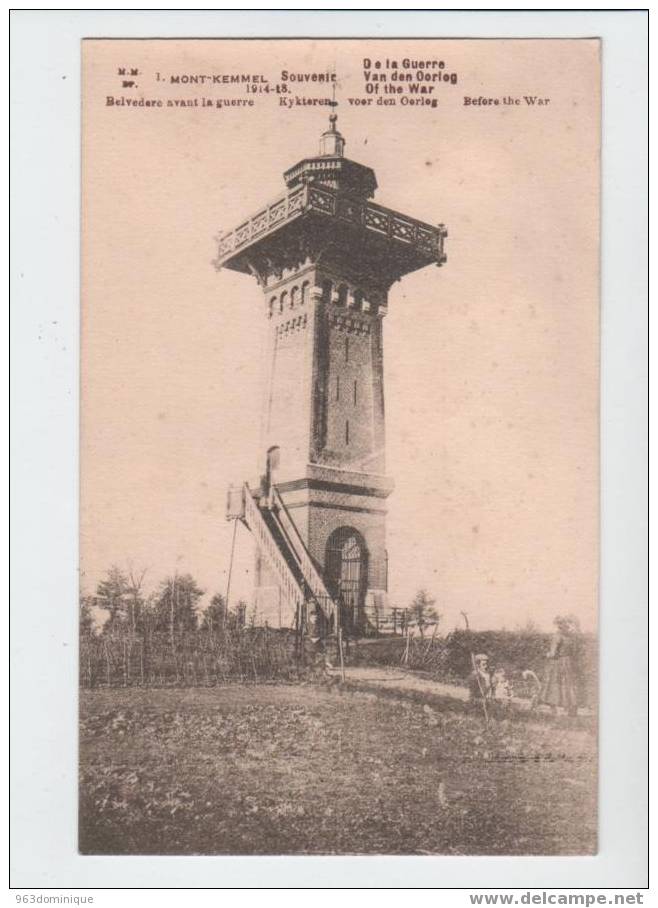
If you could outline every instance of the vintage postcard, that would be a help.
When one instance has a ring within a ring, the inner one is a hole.
[[[81,503],[79,850],[84,854],[589,855],[597,852],[597,770],[600,44],[598,40],[351,40],[91,39],[83,41]]]

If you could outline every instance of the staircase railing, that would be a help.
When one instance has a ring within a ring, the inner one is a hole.
[[[299,566],[305,581],[316,602],[329,619],[336,611],[336,605],[326,586],[322,576],[316,567],[294,522],[291,518],[283,501],[277,489],[273,488],[274,502],[277,507],[277,517]]]
[[[252,533],[261,552],[277,576],[283,595],[296,610],[304,601],[304,595],[299,584],[279,548],[261,513],[258,505],[247,483],[245,483],[245,504],[244,519]]]

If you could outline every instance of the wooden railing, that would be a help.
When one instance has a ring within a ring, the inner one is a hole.
[[[306,583],[314,600],[324,613],[328,620],[336,611],[336,605],[327,588],[322,576],[316,567],[296,526],[291,518],[279,493],[275,487],[274,492],[274,501],[277,507],[277,515],[280,525],[284,532]]]
[[[255,539],[260,551],[276,575],[283,595],[295,611],[303,604],[305,596],[271,532],[262,515],[259,507],[247,483],[245,483],[245,504],[244,519]]]
[[[273,489],[274,503],[276,508],[272,515],[278,522],[279,528],[298,567],[303,583],[299,582],[289,565],[261,512],[259,505],[247,483],[244,483],[242,500],[244,508],[242,518],[252,533],[261,553],[275,573],[284,597],[295,610],[303,603],[314,603],[328,621],[336,615],[337,607],[309,553],[277,490]]]
[[[308,211],[314,211],[337,219],[357,224],[370,231],[408,245],[440,264],[445,261],[444,242],[448,232],[443,224],[434,226],[371,202],[341,195],[327,186],[310,186],[303,185],[296,188],[259,211],[236,228],[218,237],[218,256],[215,263],[218,268],[237,251],[289,220]]]
[[[243,246],[304,210],[307,202],[307,189],[304,185],[274,201],[241,224],[235,229],[219,237],[218,259],[220,260]]]

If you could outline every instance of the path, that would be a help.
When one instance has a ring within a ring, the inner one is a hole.
[[[447,697],[467,702],[469,696],[468,688],[439,682],[427,677],[402,670],[398,668],[389,668],[381,666],[346,666],[345,670],[346,682],[359,682],[369,686],[406,693],[413,692],[428,694],[438,697]],[[341,671],[334,666],[332,674],[339,675]]]
[[[396,693],[412,697],[419,694],[432,698],[465,702],[469,701],[469,692],[466,687],[439,682],[429,677],[399,668],[390,668],[383,666],[346,666],[345,671],[346,682],[356,683],[363,687]],[[518,711],[527,712],[531,706],[529,700],[513,696],[511,702]],[[535,718],[552,714],[550,707],[541,704],[532,712]],[[592,708],[579,708],[579,716],[593,716]],[[330,673],[336,677],[340,677],[340,669],[334,666]]]

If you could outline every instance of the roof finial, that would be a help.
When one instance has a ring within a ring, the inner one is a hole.
[[[330,122],[332,131],[336,132],[336,128],[337,114],[336,110],[338,103],[336,100],[336,89],[335,72],[334,75],[334,80],[332,83],[332,98],[329,104],[333,109],[329,117]]]
[[[332,110],[329,119],[330,126],[328,130],[323,133],[320,142],[320,154],[323,156],[342,156],[344,151],[345,141],[341,134],[336,129],[337,116],[336,109],[338,106],[336,99],[336,82],[334,73],[334,79],[332,83],[332,98],[328,103]]]

